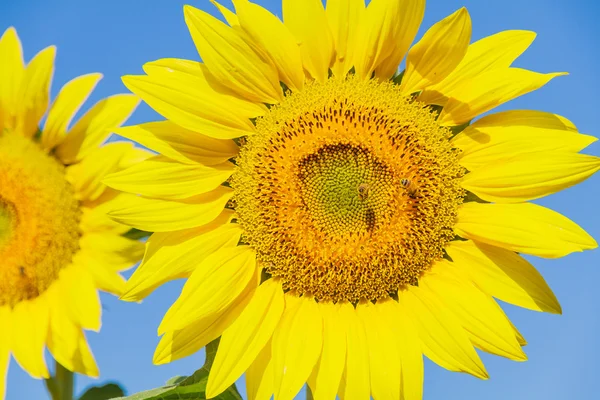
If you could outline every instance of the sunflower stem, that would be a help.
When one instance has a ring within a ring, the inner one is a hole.
[[[56,360],[55,367],[55,375],[51,378],[53,391],[48,384],[48,388],[52,396],[52,400],[73,400],[74,382],[74,374],[63,366]]]

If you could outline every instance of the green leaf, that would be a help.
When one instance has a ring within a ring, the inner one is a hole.
[[[123,397],[114,400],[206,400],[205,392],[209,373],[215,357],[220,339],[217,339],[206,346],[206,360],[204,366],[200,369],[194,372],[191,376],[185,377],[176,377],[172,378],[167,382],[167,386],[138,393],[127,397]],[[224,392],[218,396],[214,397],[215,400],[243,400],[234,384]]]
[[[166,382],[166,386],[170,386],[175,385],[181,382],[187,378],[187,376],[176,376],[170,379]]]
[[[97,386],[91,387],[84,392],[84,394],[77,400],[106,400],[116,398],[114,397],[124,396],[124,391],[121,386],[115,383],[109,383],[102,386]]]
[[[152,233],[153,232],[148,232],[132,228],[122,236],[133,240],[137,240],[145,238],[151,235]]]

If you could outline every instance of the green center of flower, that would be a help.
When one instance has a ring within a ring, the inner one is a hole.
[[[321,147],[314,153],[308,155],[298,162],[298,179],[304,183],[299,188],[304,206],[311,218],[312,223],[329,234],[336,234],[373,231],[377,223],[389,218],[390,210],[387,205],[396,191],[391,187],[392,173],[383,162],[374,157],[368,149],[347,144],[333,144]]]

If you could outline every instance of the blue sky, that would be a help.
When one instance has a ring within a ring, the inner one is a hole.
[[[480,381],[470,376],[448,372],[427,361],[425,375],[425,399],[465,400],[476,399],[597,399],[600,343],[597,339],[600,323],[600,301],[597,295],[600,278],[600,251],[591,251],[556,260],[531,259],[553,288],[563,307],[563,316],[536,313],[509,306],[503,307],[530,343],[525,349],[530,360],[522,364],[482,354],[491,377],[490,381]],[[189,1],[171,0],[0,0],[0,31],[14,25],[22,39],[26,60],[45,47],[54,43],[58,48],[52,94],[56,94],[61,85],[77,75],[101,71],[105,76],[88,102],[88,106],[104,96],[126,91],[120,80],[121,75],[141,73],[142,63],[164,57],[199,59],[183,20],[182,6],[187,3],[214,13],[214,9],[208,0]],[[528,29],[538,33],[537,40],[515,65],[543,72],[568,71],[570,76],[558,78],[542,89],[501,107],[505,109],[539,109],[564,115],[575,122],[581,132],[600,136],[596,91],[600,89],[597,67],[600,63],[600,49],[598,44],[600,5],[592,0],[429,0],[419,36],[433,23],[464,5],[468,8],[473,20],[473,40],[507,29]],[[165,366],[152,366],[152,355],[157,342],[156,329],[165,311],[178,295],[182,282],[174,282],[162,287],[141,304],[122,303],[110,296],[104,296],[103,331],[87,335],[102,373],[100,381],[78,376],[76,390],[79,394],[89,384],[117,380],[131,393],[161,385],[172,376],[189,374],[202,365],[203,357],[201,353]],[[538,202],[571,217],[600,241],[600,217],[597,209],[600,181],[600,174],[579,185]],[[31,378],[13,363],[8,375],[7,400],[44,399],[46,395],[43,383]],[[133,124],[160,118],[143,104],[129,121]],[[279,14],[281,9],[279,1],[261,0],[260,4]],[[588,154],[600,155],[600,144],[596,143],[586,150]]]

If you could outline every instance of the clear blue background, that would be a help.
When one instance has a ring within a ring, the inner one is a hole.
[[[525,349],[530,361],[518,363],[482,354],[491,377],[490,381],[481,381],[470,376],[448,372],[427,361],[425,375],[425,399],[465,400],[474,399],[597,399],[600,361],[598,282],[600,278],[600,251],[575,254],[559,260],[532,260],[546,278],[560,300],[564,310],[562,316],[542,314],[506,306],[506,311],[530,343]],[[0,31],[15,25],[22,40],[26,61],[47,45],[56,44],[58,49],[52,94],[56,94],[61,85],[77,75],[98,71],[105,76],[90,99],[88,106],[102,97],[126,90],[119,79],[121,75],[142,73],[142,63],[164,57],[199,59],[183,21],[182,4],[189,3],[212,13],[216,12],[208,0],[189,1],[171,0],[0,0]],[[515,65],[543,72],[568,71],[572,75],[554,80],[546,87],[502,107],[539,109],[561,114],[574,121],[582,132],[599,136],[598,105],[600,50],[597,39],[599,33],[600,3],[590,0],[429,0],[419,36],[432,24],[465,4],[473,18],[473,40],[507,29],[526,29],[538,32],[538,39]],[[141,304],[124,303],[104,294],[103,328],[100,334],[90,333],[88,337],[102,373],[100,381],[77,376],[77,394],[89,385],[117,379],[132,393],[160,385],[173,376],[191,373],[202,365],[203,353],[163,366],[152,366],[152,354],[157,343],[156,330],[163,314],[178,295],[182,282],[175,282],[159,289]],[[600,178],[599,174],[576,187],[544,199],[539,202],[563,213],[583,226],[595,239],[600,239],[600,218],[597,213]],[[32,379],[13,362],[8,375],[7,400],[45,399],[47,395],[43,383]],[[129,121],[136,123],[160,118],[143,104]],[[281,16],[280,1],[262,0],[260,3]],[[594,144],[586,152],[600,155],[600,144]]]

